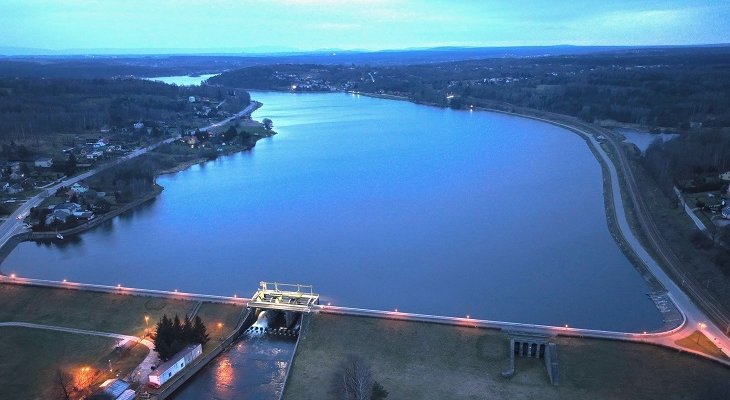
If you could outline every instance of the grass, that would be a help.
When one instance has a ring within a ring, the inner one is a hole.
[[[682,339],[675,341],[675,343],[688,349],[701,352],[713,356],[723,358],[727,358],[723,352],[716,346],[712,340],[698,330],[695,330],[692,334]]]
[[[371,364],[375,377],[389,392],[392,399],[474,399],[497,398],[522,399],[678,399],[721,398],[730,388],[725,386],[730,380],[730,369],[698,357],[648,345],[598,340],[557,338],[561,375],[561,386],[551,386],[542,360],[517,358],[517,374],[509,381],[499,374],[508,366],[508,343],[505,335],[499,331],[367,318],[319,314],[312,317],[305,325],[285,392],[285,399],[336,399],[329,391],[332,378],[341,360],[348,354],[359,354]],[[713,397],[712,390],[721,390],[719,397]]]
[[[52,392],[54,387],[56,369],[61,369],[80,374],[82,366],[91,366],[96,373],[89,380],[97,385],[113,375],[126,376],[142,361],[149,351],[146,347],[138,344],[122,350],[114,350],[116,340],[91,336],[11,327],[0,327],[0,387],[0,398],[37,399],[55,398]],[[130,335],[139,337],[143,335],[146,327],[144,316],[149,316],[149,326],[152,330],[163,314],[183,316],[191,313],[197,302],[179,299],[167,299],[119,294],[99,293],[80,290],[47,288],[0,283],[0,321],[27,322]],[[206,325],[212,339],[205,350],[211,350],[230,334],[237,323],[242,311],[242,306],[202,302],[198,314]],[[109,360],[113,368],[113,374],[108,371]],[[224,324],[218,329],[218,322]]]
[[[143,335],[146,327],[144,316],[149,316],[149,327],[153,328],[163,314],[172,315],[177,314],[181,316],[191,312],[196,302],[184,300],[178,300],[117,294],[98,293],[79,290],[47,288],[7,284],[0,284],[0,321],[26,322],[139,336]]]
[[[114,349],[116,343],[115,339],[23,328],[3,327],[0,331],[0,374],[0,399],[50,399],[57,398],[57,370],[62,370],[72,375],[79,386],[96,385],[113,376],[108,371],[108,360],[112,360],[112,365],[121,376],[126,375],[144,358],[148,350],[140,345],[128,351],[120,353]],[[91,367],[86,374],[82,376],[82,367]]]
[[[229,336],[239,321],[243,311],[243,307],[238,305],[228,304],[223,304],[203,303],[196,315],[200,317],[207,328],[210,339],[209,345],[215,346]]]

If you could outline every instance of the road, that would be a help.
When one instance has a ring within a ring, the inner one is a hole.
[[[262,103],[255,101],[251,101],[248,106],[238,113],[230,117],[223,120],[200,129],[203,132],[220,127],[234,120],[234,119],[243,117],[249,115],[257,109],[262,106]]]
[[[16,235],[27,231],[23,226],[23,220],[28,214],[31,208],[38,206],[47,197],[56,192],[58,188],[65,186],[67,187],[92,176],[104,170],[144,154],[162,145],[171,143],[178,138],[169,138],[144,148],[137,149],[124,156],[110,162],[106,163],[86,172],[67,179],[61,182],[48,187],[35,196],[29,199],[14,212],[10,216],[7,220],[0,225],[0,248],[5,245],[10,238]],[[262,104],[253,100],[248,106],[238,113],[230,117],[200,129],[202,131],[207,131],[225,125],[233,120],[250,114],[261,106]]]
[[[726,356],[730,357],[730,339],[725,333],[724,326],[720,327],[709,318],[702,309],[693,302],[692,298],[696,299],[709,309],[718,308],[706,299],[702,291],[692,286],[689,280],[680,288],[653,258],[634,234],[630,227],[624,206],[617,168],[593,135],[602,135],[612,147],[618,159],[622,174],[626,181],[629,196],[640,223],[649,240],[668,268],[677,276],[683,276],[678,265],[679,261],[663,240],[652,220],[648,215],[647,208],[642,199],[632,171],[618,142],[609,131],[561,116],[553,115],[553,120],[524,114],[524,116],[562,127],[577,133],[587,139],[597,152],[609,170],[615,215],[618,227],[626,242],[658,281],[664,286],[673,302],[684,316],[685,322],[679,329],[672,331],[671,335],[656,336],[645,341],[674,348],[679,348],[674,342],[690,335],[696,330],[700,330],[721,349]],[[689,291],[694,297],[689,297],[685,291]],[[718,309],[719,316],[724,316]]]
[[[126,155],[108,163],[99,166],[93,169],[55,184],[45,189],[35,196],[29,199],[16,210],[0,227],[0,247],[4,246],[9,239],[13,236],[27,231],[23,226],[23,220],[28,214],[31,208],[38,206],[46,198],[57,191],[60,187],[65,186],[67,187],[92,176],[97,173],[134,158],[146,153],[164,144],[173,142],[177,138],[170,138],[147,147],[135,150]]]
[[[0,327],[15,327],[55,331],[74,334],[79,334],[117,339],[119,340],[118,346],[123,346],[130,342],[142,344],[150,350],[145,358],[128,376],[146,384],[147,377],[153,365],[157,365],[159,361],[157,354],[154,350],[154,343],[147,339],[141,339],[138,337],[114,333],[78,329],[66,327],[55,326],[21,322],[0,322]]]
[[[614,149],[622,175],[626,180],[629,197],[647,237],[667,266],[678,276],[683,276],[677,265],[678,261],[661,239],[647,212],[631,170],[617,142],[608,131],[561,116],[554,116],[550,119],[528,115],[521,115],[568,129],[584,137],[594,149],[608,169],[615,216],[619,231],[627,243],[652,274],[666,289],[669,297],[683,315],[683,321],[678,327],[664,332],[636,333],[604,331],[573,328],[470,319],[386,311],[327,306],[317,306],[316,311],[336,314],[355,315],[405,320],[433,322],[453,325],[503,329],[514,329],[546,333],[562,336],[574,336],[628,341],[654,344],[696,354],[730,366],[730,339],[724,334],[724,330],[713,322],[692,300],[683,290],[691,291],[693,297],[703,301],[703,294],[688,282],[680,288],[651,256],[631,230],[624,206],[617,167],[594,136],[602,135]],[[237,303],[245,303],[246,299],[239,297],[230,297],[95,285],[0,276],[0,281],[41,286],[61,287],[100,291],[159,296],[178,296],[191,299]],[[723,358],[702,353],[679,346],[676,342],[694,334],[699,329],[728,357]],[[222,122],[206,127],[210,129],[226,122]],[[255,109],[256,105],[252,104],[244,110]],[[14,222],[14,218],[6,222]],[[80,180],[84,177],[74,177]]]

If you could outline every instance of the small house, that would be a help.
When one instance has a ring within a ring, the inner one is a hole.
[[[91,211],[75,211],[77,212],[73,212],[73,216],[80,220],[90,220],[94,218],[94,213]]]
[[[719,176],[720,179],[724,181],[730,181],[730,171],[728,171],[721,173]]]
[[[53,159],[46,157],[42,158],[40,158],[35,160],[34,165],[35,167],[44,168],[48,168],[52,167],[53,163]]]
[[[140,130],[144,128],[144,124],[142,122],[138,122],[132,125],[135,130]]]
[[[191,103],[195,103],[196,101],[196,100],[195,96],[189,96],[188,100],[190,104]]]
[[[79,194],[84,193],[89,190],[89,189],[88,185],[87,185],[82,182],[77,182],[72,185],[70,189],[75,193]]]
[[[158,366],[149,376],[149,384],[153,387],[159,387],[164,384],[191,362],[202,354],[202,344],[194,344],[186,347],[175,355],[168,361]]]
[[[134,399],[135,394],[134,390],[130,389],[131,385],[127,382],[119,379],[108,379],[99,386],[102,392],[106,394],[110,398],[116,400],[128,400]]]
[[[53,210],[67,210],[71,213],[73,213],[81,210],[81,206],[79,204],[71,202],[64,202],[53,207]]]
[[[8,193],[11,194],[16,194],[23,191],[23,187],[20,184],[16,183],[14,184],[9,186],[7,190]]]
[[[721,214],[724,219],[730,219],[730,206],[726,206],[721,210]]]

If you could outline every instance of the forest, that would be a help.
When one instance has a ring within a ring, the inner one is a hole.
[[[158,82],[127,78],[107,79],[41,79],[19,78],[15,79],[0,79],[0,140],[6,142],[10,140],[21,141],[53,133],[80,133],[85,131],[126,126],[138,121],[168,121],[177,119],[188,106],[188,96],[204,96],[219,101],[226,99],[228,103],[236,103],[234,110],[250,101],[249,94],[243,91],[236,91],[236,97],[229,96],[230,92],[224,88],[208,86],[179,87]]]
[[[212,77],[211,82],[234,87],[283,90],[338,90],[347,90],[404,96],[414,101],[455,108],[491,105],[497,103],[553,112],[579,117],[586,121],[607,120],[637,124],[652,128],[688,129],[694,127],[730,127],[730,46],[711,47],[639,49],[602,52],[590,54],[532,57],[507,57],[439,63],[388,66],[288,64],[249,67]]]

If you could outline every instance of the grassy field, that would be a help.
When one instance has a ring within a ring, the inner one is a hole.
[[[207,328],[210,339],[209,345],[215,346],[230,335],[237,324],[242,314],[244,307],[238,305],[228,304],[223,304],[203,303],[196,315],[200,317]]]
[[[709,355],[727,359],[724,353],[716,346],[714,342],[703,333],[696,329],[692,334],[682,339],[675,341],[675,343],[681,346],[695,351],[699,351]]]
[[[139,345],[128,351],[119,352],[114,349],[117,342],[115,339],[23,328],[3,327],[0,331],[0,374],[0,399],[55,399],[58,389],[57,370],[61,370],[71,375],[75,383],[81,386],[96,385],[118,373],[122,376],[127,374],[144,358],[148,351],[144,346]],[[114,373],[108,372],[108,360],[112,361]],[[84,367],[90,368],[82,373]]]
[[[499,375],[508,366],[508,343],[505,335],[499,331],[367,318],[321,315],[315,315],[305,326],[286,388],[285,399],[336,399],[329,389],[338,364],[349,354],[360,355],[371,364],[376,379],[390,394],[388,399],[712,399],[726,399],[729,394],[730,369],[696,357],[653,346],[609,341],[580,339],[557,339],[562,383],[559,387],[550,385],[542,360],[517,358],[517,374],[510,381]]]
[[[143,336],[146,325],[144,317],[149,316],[149,326],[153,327],[163,314],[172,315],[177,314],[181,316],[191,312],[196,303],[192,301],[114,294],[98,293],[85,291],[36,287],[6,284],[0,284],[0,321],[27,322],[139,336]]]
[[[97,372],[91,380],[95,385],[117,373],[121,378],[133,370],[149,352],[142,344],[122,351],[114,350],[116,340],[91,336],[0,326],[0,399],[43,399],[54,398],[50,393],[54,388],[56,370],[61,369],[78,375],[83,366],[90,366],[90,370]],[[152,330],[164,313],[170,316],[178,315],[181,319],[196,307],[196,301],[89,292],[80,290],[47,288],[5,284],[0,284],[0,321],[26,322],[138,336],[142,336],[147,326],[144,317],[149,316],[149,326]],[[213,303],[203,303],[197,313],[206,325],[211,338],[207,351],[218,345],[221,339],[231,333],[243,311],[241,306]],[[113,368],[113,373],[108,372],[109,359]]]

